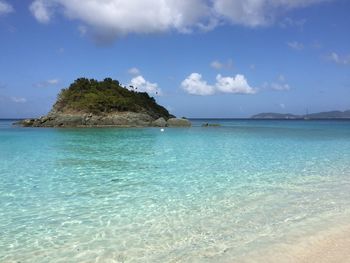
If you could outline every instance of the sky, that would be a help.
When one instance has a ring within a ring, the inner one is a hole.
[[[235,118],[248,117],[259,112],[273,112],[303,114],[322,111],[350,109],[350,1],[346,0],[46,0],[0,0],[0,118],[19,118],[44,116],[51,108],[60,90],[67,87],[77,78],[84,77],[102,80],[107,77],[119,80],[125,86],[133,85],[155,97],[157,101],[175,115],[193,118]]]

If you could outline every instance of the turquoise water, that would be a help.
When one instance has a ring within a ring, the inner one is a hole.
[[[162,132],[156,128],[134,129],[66,129],[20,128],[11,126],[11,121],[2,120],[0,127],[0,262],[224,262],[244,258],[249,252],[288,242],[332,225],[350,221],[350,121],[288,121],[216,120],[211,122],[222,123],[223,127],[209,128],[199,127],[205,120],[195,120],[193,128],[166,129]]]

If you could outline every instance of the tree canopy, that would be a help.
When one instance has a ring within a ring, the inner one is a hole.
[[[128,111],[141,113],[140,112],[147,113],[153,117],[161,117],[168,118],[171,116],[165,108],[156,103],[155,99],[151,97],[145,92],[136,92],[137,87],[134,87],[130,90],[125,87],[122,87],[119,81],[110,78],[106,78],[102,81],[98,81],[94,79],[79,78],[66,89],[62,89],[58,96],[57,102],[54,106],[54,111],[67,112],[71,111],[78,112],[83,112],[97,114]]]

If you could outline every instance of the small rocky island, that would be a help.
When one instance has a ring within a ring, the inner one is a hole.
[[[155,99],[151,97],[145,92],[138,92],[136,87],[130,86],[130,90],[122,86],[118,81],[107,78],[102,81],[98,81],[93,79],[79,78],[66,89],[61,90],[57,100],[52,109],[47,115],[36,119],[26,119],[16,123],[25,127],[188,127],[192,125],[186,118],[179,119],[169,113],[168,110],[156,103]]]

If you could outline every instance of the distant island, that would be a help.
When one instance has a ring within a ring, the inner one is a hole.
[[[57,100],[52,109],[47,115],[36,119],[26,119],[16,123],[25,127],[103,127],[107,126],[124,127],[145,127],[149,126],[158,127],[176,127],[191,126],[191,124],[186,118],[178,119],[169,113],[167,109],[157,104],[154,98],[149,96],[147,92],[138,92],[136,87],[129,86],[129,90],[121,85],[119,81],[107,78],[102,81],[98,81],[94,79],[79,78],[66,89],[61,90],[58,96]]]
[[[315,113],[303,115],[296,115],[288,113],[287,114],[277,113],[262,113],[255,115],[254,115],[250,118],[255,119],[350,119],[350,110],[346,110],[348,111],[334,111]]]

